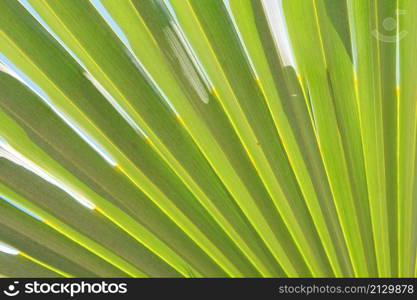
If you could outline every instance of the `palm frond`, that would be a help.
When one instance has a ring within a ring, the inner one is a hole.
[[[0,276],[71,277],[408,277],[416,275],[417,230],[416,225],[416,88],[412,75],[417,63],[416,2],[411,0],[73,0],[1,0],[0,5],[0,229]],[[276,28],[279,16],[285,19],[285,27]],[[288,31],[288,41],[282,33]]]

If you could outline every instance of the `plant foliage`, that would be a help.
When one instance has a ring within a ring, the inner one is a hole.
[[[414,277],[416,273],[417,229],[416,122],[417,85],[413,75],[417,67],[417,0],[22,0],[0,0],[0,117],[0,276],[97,277]],[[274,19],[281,10],[284,17],[292,53],[282,52],[284,36],[276,33]],[[293,65],[285,60],[286,55],[293,57]]]

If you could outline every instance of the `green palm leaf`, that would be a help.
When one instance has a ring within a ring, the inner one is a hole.
[[[411,76],[417,61],[416,4],[411,0],[99,0],[2,0],[0,7],[0,276],[69,277],[405,277],[415,276],[417,242],[416,211],[416,87]],[[276,31],[278,12],[282,13],[289,40]],[[283,44],[291,47],[291,53],[282,52]],[[293,58],[294,64],[288,64],[288,56]]]

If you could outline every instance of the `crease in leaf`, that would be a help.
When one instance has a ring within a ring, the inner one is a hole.
[[[72,275],[62,271],[50,265],[35,258],[31,256],[24,252],[19,252],[19,255],[39,265],[56,273],[67,278],[76,277]]]
[[[47,94],[35,83],[27,76],[9,61],[8,62],[7,57],[0,55],[0,71],[1,71],[15,78],[24,84],[38,96],[67,124],[84,140],[106,161],[112,166],[116,166],[118,164],[116,162],[106,150],[102,147],[72,120],[55,106],[50,100]],[[1,60],[6,60],[7,64],[1,62]],[[13,66],[13,70],[9,65]]]
[[[3,72],[13,77],[23,83],[25,83],[23,78],[17,74],[14,70],[7,65],[1,61],[1,55],[0,57],[0,72]]]
[[[17,255],[21,252],[20,251],[0,241],[0,252],[5,253],[11,255]]]
[[[85,65],[82,62],[66,44],[58,37],[50,27],[36,11],[32,6],[27,0],[17,0],[36,20],[61,46],[65,48],[65,49],[77,62],[83,69],[86,69]]]
[[[91,210],[95,210],[95,205],[88,200],[83,196],[77,192],[71,189],[62,182],[25,157],[6,142],[2,142],[0,145],[0,157],[3,157],[16,164],[21,166],[37,175],[52,184],[58,187],[70,195],[78,202],[87,208]]]
[[[128,39],[111,15],[103,5],[100,0],[89,0],[107,24],[112,30],[120,40],[125,47],[124,52],[128,57],[132,63],[137,69],[147,80],[154,90],[159,94],[166,105],[178,116],[178,114],[175,108],[171,102],[163,91],[158,85],[151,75],[133,51]]]
[[[296,65],[294,56],[291,48],[291,44],[289,40],[288,31],[286,24],[282,6],[282,0],[258,0],[260,1],[265,12],[269,27],[273,37],[274,42],[282,60],[284,66],[291,66],[296,69]]]
[[[7,202],[13,206],[27,214],[36,219],[42,222],[43,222],[43,219],[39,216],[23,206],[19,204],[14,201],[11,200],[5,196],[0,194],[0,199],[1,199]]]
[[[135,131],[146,138],[149,138],[146,134],[132,118],[121,106],[110,94],[90,73],[86,72],[85,71],[84,75],[97,89],[103,96],[114,108],[126,121]]]
[[[198,95],[200,100],[206,104],[208,104],[210,100],[209,96],[206,89],[209,87],[204,87],[202,82],[197,74],[193,64],[192,63],[183,47],[178,40],[177,36],[174,32],[170,27],[166,27],[164,30],[167,37],[168,42],[174,54],[178,60],[182,71]]]

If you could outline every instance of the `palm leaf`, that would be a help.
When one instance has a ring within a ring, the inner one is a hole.
[[[415,193],[416,112],[415,99],[417,91],[411,73],[416,63],[415,3],[411,0],[281,0],[72,0],[2,0],[0,4],[0,229],[0,271],[1,276],[69,277],[286,277],[414,276],[416,268],[417,239]],[[279,32],[271,15],[281,11],[287,27]],[[291,53],[282,53],[282,43],[290,45]],[[289,40],[275,33],[288,30]],[[288,65],[287,56],[293,56],[294,64]],[[13,263],[20,266],[19,272],[12,268]]]

